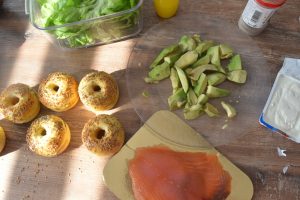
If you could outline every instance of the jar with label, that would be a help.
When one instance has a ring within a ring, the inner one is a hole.
[[[271,17],[278,8],[282,6],[285,2],[287,0],[248,0],[248,2],[239,20],[238,25],[241,30],[249,35],[253,35],[251,36],[257,35],[262,32],[267,25]]]

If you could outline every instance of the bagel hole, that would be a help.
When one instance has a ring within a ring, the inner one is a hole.
[[[102,91],[101,90],[100,86],[96,85],[93,86],[93,91],[96,92]]]
[[[19,103],[20,99],[18,97],[12,96],[10,97],[8,97],[6,101],[8,104],[8,105],[13,106],[14,106]]]
[[[102,129],[98,129],[96,132],[96,138],[100,140],[104,137],[105,133],[106,132]]]
[[[56,93],[59,89],[59,86],[55,85],[54,84],[53,89]]]
[[[42,129],[40,133],[41,136],[45,136],[47,133],[45,129]]]

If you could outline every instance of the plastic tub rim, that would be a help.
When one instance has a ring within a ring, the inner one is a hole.
[[[143,2],[143,0],[139,0],[139,2],[136,6],[131,8],[127,10],[122,11],[115,13],[107,15],[100,16],[95,18],[87,19],[82,20],[65,24],[61,25],[52,26],[48,27],[42,27],[36,24],[34,20],[34,14],[32,6],[32,1],[36,1],[34,0],[30,0],[30,19],[34,27],[40,30],[44,30],[46,31],[51,30],[55,30],[59,28],[67,27],[76,25],[80,25],[86,23],[92,22],[98,20],[103,20],[115,17],[122,16],[122,15],[130,13],[137,10],[142,6]]]

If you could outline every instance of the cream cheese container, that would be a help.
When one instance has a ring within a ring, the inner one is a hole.
[[[285,58],[282,69],[278,73],[275,81],[265,106],[259,120],[260,123],[273,131],[278,132],[282,134],[288,138],[300,144],[300,59]]]

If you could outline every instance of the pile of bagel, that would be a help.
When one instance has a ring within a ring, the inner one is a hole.
[[[46,78],[41,81],[37,92],[32,88],[22,83],[12,84],[2,91],[0,95],[0,113],[8,120],[17,124],[22,124],[34,120],[29,127],[26,135],[26,139],[29,149],[39,155],[47,157],[54,157],[64,152],[70,143],[71,135],[68,124],[62,119],[55,115],[46,115],[35,119],[40,110],[40,103],[50,110],[57,112],[61,112],[66,111],[74,107],[80,99],[81,101],[88,110],[97,114],[101,111],[112,109],[118,101],[119,95],[119,91],[117,83],[110,74],[102,71],[96,71],[87,74],[82,78],[79,84],[73,76],[67,73],[61,72],[56,72],[49,74]],[[104,155],[109,156],[114,154],[119,151],[124,142],[125,136],[124,128],[116,117],[112,115],[99,114],[84,125],[82,132],[82,141],[88,150],[98,155]],[[6,139],[4,130],[0,126],[0,153],[4,148]]]

